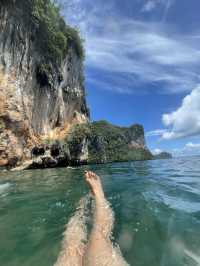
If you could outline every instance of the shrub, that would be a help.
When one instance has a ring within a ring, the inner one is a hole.
[[[22,21],[26,27],[30,30],[31,34],[34,34],[34,38],[37,43],[37,47],[45,58],[56,64],[61,61],[64,57],[70,46],[73,46],[76,52],[78,57],[83,60],[84,58],[84,54],[83,41],[80,37],[78,30],[67,25],[64,20],[60,13],[60,9],[56,3],[56,1],[50,0],[0,0],[0,8],[3,6],[9,6],[10,10],[12,10],[13,16],[16,16],[17,21]],[[16,9],[18,10],[16,13]]]
[[[83,47],[82,40],[79,35],[79,32],[75,29],[66,24],[60,13],[59,7],[55,3],[50,0],[32,0],[33,5],[32,12],[32,17],[33,15],[35,25],[38,27],[39,43],[43,51],[46,51],[46,55],[49,59],[58,61],[62,60],[69,47],[69,44],[73,45],[78,56],[82,59],[84,58],[84,51]]]

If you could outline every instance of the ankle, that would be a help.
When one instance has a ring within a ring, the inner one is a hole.
[[[104,205],[106,202],[106,200],[103,192],[99,193],[97,194],[99,195],[95,195],[95,199],[97,204],[100,205]]]

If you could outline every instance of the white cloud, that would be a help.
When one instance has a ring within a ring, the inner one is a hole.
[[[141,11],[144,12],[149,12],[155,9],[156,7],[160,1],[153,0],[149,0],[143,5],[145,6],[143,6]]]
[[[185,149],[199,149],[200,151],[200,143],[194,143],[190,142],[185,145]]]
[[[165,4],[165,7],[163,16],[162,20],[165,21],[167,17],[169,10],[172,5],[174,1],[172,0],[164,0]]]
[[[105,71],[106,71],[112,75],[128,74],[136,77],[137,84],[133,83],[132,90],[139,84],[144,83],[160,84],[161,82],[166,84],[166,87],[170,93],[185,91],[190,91],[199,81],[199,75],[196,68],[200,63],[200,52],[196,49],[184,43],[185,41],[167,37],[162,33],[152,30],[150,25],[129,20],[121,22],[118,21],[106,22],[107,28],[100,36],[93,33],[87,35],[86,45],[87,57],[86,64],[91,67]],[[112,32],[112,37],[109,33]],[[174,53],[171,51],[177,51]]]
[[[162,152],[164,152],[162,150],[157,148],[158,149],[154,149],[152,152],[153,155],[157,155],[161,153]]]
[[[200,143],[197,143],[189,142],[185,144],[184,147],[180,148],[173,149],[171,152],[175,157],[180,156],[189,156],[200,155]]]
[[[120,94],[132,94],[132,90],[127,87],[125,89],[122,84],[122,86],[120,86],[121,80],[120,82],[118,78],[116,82],[116,80],[112,81],[112,85],[113,86],[109,85],[109,82],[105,82],[100,80],[101,81],[94,79],[96,78],[91,77],[90,76],[87,80],[89,84],[95,85],[99,87],[103,90],[111,91],[116,90],[114,91]],[[118,83],[119,83],[119,85],[117,84],[114,83]]]
[[[169,10],[172,5],[174,1],[175,0],[147,0],[142,7],[141,11],[144,12],[151,12],[155,10],[157,8],[163,7],[164,9],[163,20],[165,20]]]
[[[85,40],[86,52],[86,64],[87,68],[96,69],[107,72],[110,77],[116,77],[116,81],[120,75],[128,75],[124,82],[124,93],[130,92],[134,93],[141,84],[151,84],[151,86],[142,86],[147,89],[152,86],[160,92],[175,93],[190,91],[200,82],[199,72],[200,64],[200,50],[196,46],[196,42],[194,38],[190,38],[176,34],[170,34],[171,29],[162,24],[139,21],[121,16],[115,14],[115,1],[107,1],[102,7],[102,2],[98,1],[93,5],[90,0],[71,0],[71,5],[66,15],[72,23],[79,27]],[[167,11],[172,4],[171,0],[166,1],[162,0],[148,0],[146,5],[152,8],[155,3],[162,3],[167,13]],[[111,88],[116,92],[123,91],[123,87],[119,84],[112,88],[112,82],[107,81],[107,88]],[[90,73],[88,73],[88,78],[91,78]],[[133,79],[131,87],[129,85]],[[98,78],[97,82],[101,79]]]
[[[182,104],[177,110],[173,112],[168,114],[164,114],[162,118],[163,122],[166,127],[171,127],[171,130],[165,132],[162,136],[163,139],[172,139],[185,137],[190,136],[200,135],[200,87],[198,87],[195,89],[188,95],[183,99]]]
[[[167,132],[167,130],[165,129],[158,129],[156,130],[150,131],[146,133],[146,137],[163,136],[162,135]]]

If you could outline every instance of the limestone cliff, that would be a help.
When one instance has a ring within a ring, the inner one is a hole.
[[[16,166],[21,164],[25,161],[23,168],[40,168],[73,165],[79,165],[85,163],[101,163],[132,160],[143,160],[152,159],[152,155],[146,147],[143,127],[139,125],[134,125],[129,128],[124,128],[112,125],[105,121],[89,123],[89,111],[86,104],[83,67],[84,51],[80,37],[78,32],[66,24],[60,15],[57,6],[50,0],[0,0],[0,166]]]
[[[84,164],[94,164],[114,162],[118,162],[140,160],[150,160],[154,158],[146,146],[143,126],[136,124],[129,127],[121,127],[113,125],[105,121],[98,121],[98,122],[79,124],[73,125],[63,139],[51,140],[47,144],[42,147],[35,147],[32,152],[32,160],[25,162],[19,169],[26,169],[41,168],[65,166],[72,166]]]
[[[148,160],[153,158],[152,154],[148,149],[145,142],[144,131],[143,126],[136,124],[129,127],[122,127],[116,126],[111,124],[106,121],[99,121],[89,124],[77,125],[72,128],[70,133],[67,137],[66,141],[71,157],[71,162],[76,164],[76,160],[82,163],[101,163],[116,162],[138,160]]]
[[[83,57],[77,33],[71,28],[65,25],[56,8],[50,1],[38,0],[0,0],[0,166],[7,165],[14,165],[18,162],[30,157],[30,150],[35,146],[39,145],[44,138],[56,134],[61,131],[66,131],[72,124],[88,122],[89,118],[89,112],[86,104],[85,95],[83,69]]]

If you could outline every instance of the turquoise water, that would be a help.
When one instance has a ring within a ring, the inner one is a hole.
[[[128,263],[135,266],[191,266],[200,265],[200,158],[194,158],[121,163],[82,167],[75,169],[55,169],[0,173],[0,266],[46,266],[53,265],[59,252],[65,224],[74,213],[80,198],[87,194],[89,190],[83,179],[83,170],[90,169],[96,171],[102,178],[105,193],[115,213],[114,241],[120,244],[122,252]]]

